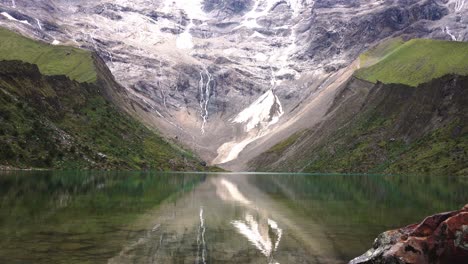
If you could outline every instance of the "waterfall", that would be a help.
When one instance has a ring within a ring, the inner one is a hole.
[[[44,29],[42,28],[42,24],[41,23],[37,18],[35,19],[38,26],[40,30]]]
[[[451,37],[452,41],[457,41],[457,40],[456,36],[452,34],[448,26],[446,26],[444,30],[447,34]]]
[[[465,0],[457,0],[456,3],[455,7],[455,11],[459,12],[460,11],[463,9],[465,2]]]
[[[211,98],[211,94],[215,85],[214,80],[210,72],[209,72],[207,68],[205,68],[200,72],[199,89],[199,103],[201,111],[202,124],[201,129],[202,134],[206,133],[205,132],[205,126],[207,122],[209,114],[209,111],[208,106]]]

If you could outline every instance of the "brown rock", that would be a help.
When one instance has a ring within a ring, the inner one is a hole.
[[[368,250],[365,254],[356,258],[349,262],[351,264],[407,264],[411,263],[418,264],[468,264],[468,203],[461,210],[451,212],[443,213],[428,217],[418,224],[414,224],[400,229],[388,231],[381,234],[375,241],[372,249]]]

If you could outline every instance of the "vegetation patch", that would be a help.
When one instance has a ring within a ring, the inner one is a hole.
[[[6,29],[0,28],[0,60],[19,60],[37,65],[41,73],[45,75],[66,75],[71,79],[80,82],[87,82],[91,83],[97,81],[97,76],[91,52],[76,48],[65,46],[56,46],[30,39],[10,31]]]
[[[64,76],[42,76],[36,66],[18,61],[1,61],[0,66],[0,133],[0,165],[19,168],[95,169],[126,169],[137,170],[144,169],[167,170],[201,170],[205,169],[192,154],[173,145],[125,113],[119,110],[100,93],[100,88],[95,84],[75,82]]]
[[[281,154],[283,152],[288,148],[294,144],[301,136],[305,134],[306,131],[301,131],[294,133],[294,134],[285,140],[277,144],[270,149],[269,148],[268,152]]]
[[[382,42],[375,46],[371,48],[366,52],[359,57],[360,61],[360,67],[365,68],[371,66],[375,64],[389,55],[400,47],[406,42],[400,37],[396,38],[392,38]]]
[[[400,40],[396,39],[383,44],[372,49],[361,56],[362,68],[355,73],[356,77],[375,83],[379,81],[385,83],[400,83],[415,87],[421,84],[448,74],[468,75],[468,43],[464,42],[445,41],[425,39],[413,39],[402,44]],[[366,68],[366,64],[370,64],[377,59],[381,57],[380,61]]]

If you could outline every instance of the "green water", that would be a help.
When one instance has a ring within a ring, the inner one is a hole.
[[[241,174],[191,174],[146,173],[41,172],[0,172],[0,263],[345,263],[368,249],[377,235],[386,230],[417,222],[428,215],[443,211],[458,209],[468,202],[468,177],[377,176],[351,175]]]

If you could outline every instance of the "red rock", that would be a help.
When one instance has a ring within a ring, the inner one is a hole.
[[[461,210],[451,212],[443,213],[428,217],[418,224],[414,224],[400,229],[385,232],[377,238],[372,249],[371,249],[361,256],[356,258],[349,262],[351,264],[405,264],[409,263],[420,264],[468,264],[468,203]]]

